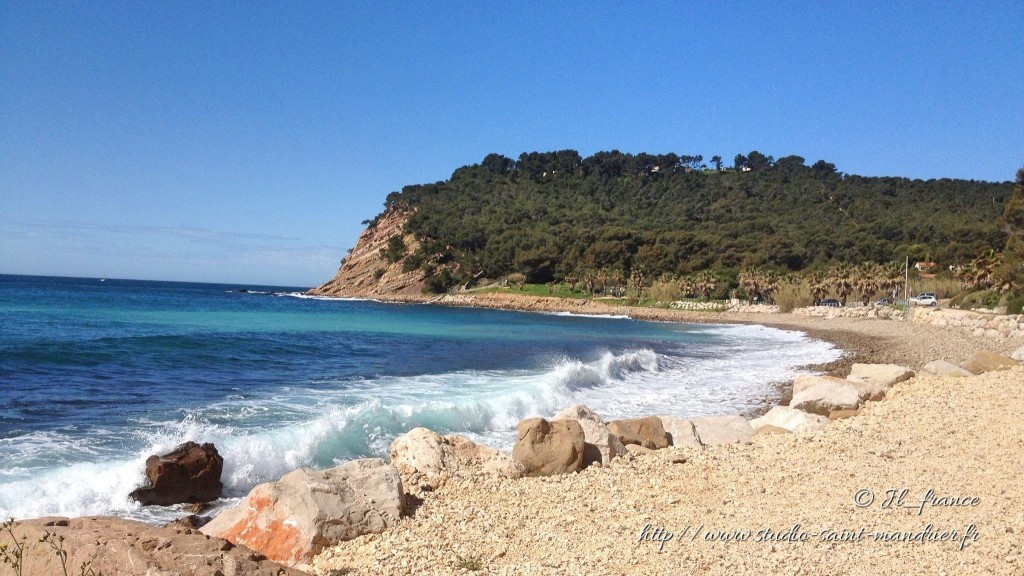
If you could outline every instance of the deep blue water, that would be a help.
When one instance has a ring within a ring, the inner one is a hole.
[[[688,415],[745,411],[764,401],[774,382],[791,377],[800,365],[834,359],[839,352],[797,334],[758,327],[689,325],[413,305],[301,298],[301,288],[11,276],[0,276],[0,516],[114,514],[160,520],[174,511],[138,509],[126,496],[141,480],[144,457],[186,440],[213,441],[224,456],[229,500],[298,466],[326,467],[354,457],[385,454],[393,436],[420,424],[441,432],[457,432],[506,448],[519,418],[551,414],[574,402],[584,402],[608,418],[657,413]]]

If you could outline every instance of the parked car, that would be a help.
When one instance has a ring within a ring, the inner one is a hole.
[[[937,299],[935,293],[919,293],[913,300],[915,304],[925,306],[937,306]]]
[[[888,298],[882,298],[873,303],[875,304],[873,305],[880,306],[885,306],[892,305],[893,303],[892,299]]]
[[[825,299],[821,301],[821,306],[834,307],[840,307],[841,303],[835,299]]]

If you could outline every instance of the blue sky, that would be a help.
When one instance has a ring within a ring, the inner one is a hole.
[[[1024,2],[966,3],[620,3],[398,3],[2,2],[0,10],[0,272],[311,286],[330,278],[367,219],[378,213],[387,194],[407,184],[445,180],[457,166],[479,162],[486,154],[563,149],[719,155],[728,158],[751,151],[832,161],[847,174],[1010,180],[1024,160]]]

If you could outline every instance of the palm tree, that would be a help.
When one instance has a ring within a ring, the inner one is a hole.
[[[879,290],[883,275],[882,271],[882,267],[874,263],[863,263],[852,270],[851,281],[854,287],[860,294],[862,303],[866,306]]]
[[[898,262],[891,262],[880,266],[876,269],[879,275],[878,285],[880,290],[892,298],[895,299],[902,290],[905,284],[904,265]]]
[[[716,276],[709,270],[703,270],[694,276],[694,286],[696,290],[705,300],[710,299],[710,295],[717,288],[718,280]]]
[[[764,300],[770,300],[772,295],[778,290],[779,283],[779,279],[774,273],[757,268],[742,270],[738,276],[738,280],[740,287],[746,294],[749,302],[753,303],[755,299],[759,297]]]
[[[977,290],[995,288],[1001,291],[1009,290],[1009,283],[1003,281],[998,277],[997,272],[1002,263],[1002,255],[990,249],[987,253],[980,255],[958,273],[958,278],[968,289]]]
[[[757,272],[751,269],[745,269],[740,272],[738,276],[738,281],[740,289],[746,294],[748,301],[752,303],[759,291]]]
[[[847,302],[847,298],[853,289],[851,278],[851,271],[846,265],[840,264],[830,269],[827,274],[827,280],[830,287],[838,297],[842,305],[845,306]]]
[[[806,276],[806,281],[809,287],[814,306],[820,306],[822,302],[828,293],[829,285],[823,272],[816,272]]]
[[[697,294],[696,285],[695,280],[693,276],[687,276],[681,278],[679,281],[679,288],[683,297],[689,297]]]

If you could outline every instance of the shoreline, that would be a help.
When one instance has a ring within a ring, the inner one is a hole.
[[[967,334],[956,334],[957,344],[949,343],[951,331],[939,327],[897,320],[838,317],[834,318],[818,317],[775,312],[696,311],[606,304],[594,299],[570,299],[510,293],[506,294],[485,293],[479,294],[429,296],[413,295],[316,296],[325,299],[341,299],[362,298],[384,304],[422,304],[438,306],[487,309],[533,313],[566,313],[574,315],[626,317],[640,321],[708,324],[757,325],[800,332],[811,338],[828,342],[843,351],[843,355],[831,363],[806,365],[801,368],[843,378],[854,363],[901,364],[918,371],[927,362],[940,357],[957,364],[965,362],[974,351],[984,349],[1007,354],[1019,347],[1013,340],[999,341]],[[791,392],[791,381],[777,383],[783,388],[778,401],[784,401]],[[774,404],[767,404],[763,410],[769,410]]]
[[[360,574],[478,573],[464,568],[467,563],[487,568],[483,573],[591,573],[677,570],[679,558],[645,546],[633,523],[642,520],[650,525],[705,521],[727,530],[737,521],[824,524],[845,513],[849,499],[835,496],[869,482],[924,489],[923,476],[933,486],[948,490],[942,476],[951,464],[965,468],[984,460],[981,446],[966,456],[949,452],[964,442],[964,420],[982,412],[1003,428],[1024,427],[1008,417],[1024,409],[1024,367],[960,380],[920,373],[921,364],[938,359],[960,364],[979,349],[1007,353],[1021,343],[953,333],[952,328],[883,319],[817,317],[767,312],[701,312],[630,307],[549,298],[450,298],[378,300],[383,303],[417,303],[526,312],[617,316],[640,321],[759,326],[794,331],[837,347],[843,354],[835,361],[798,368],[844,378],[853,363],[901,364],[918,371],[918,376],[895,386],[883,399],[866,402],[851,418],[834,421],[812,434],[755,434],[752,443],[719,445],[700,449],[674,446],[648,454],[628,454],[603,467],[586,468],[574,474],[513,480],[466,475],[454,476],[386,531],[335,544],[299,569],[315,574],[349,573]],[[813,567],[842,549],[805,546],[802,551],[763,555],[745,548],[692,545],[685,556],[708,573],[774,572],[798,566]],[[787,406],[794,381],[772,383],[774,391],[757,400],[762,408],[741,415],[749,421],[776,406]],[[572,557],[565,566],[547,561],[572,541],[590,552]],[[793,490],[818,501],[815,509],[785,503]],[[981,492],[988,503],[1007,493],[1001,484]],[[989,535],[995,532],[999,515],[981,516]],[[882,562],[890,548],[868,548]],[[486,535],[483,539],[458,539],[462,532]],[[893,522],[875,517],[872,526],[885,528]],[[974,428],[986,429],[990,422],[976,418]],[[1007,501],[1024,502],[1024,495],[1016,492]],[[946,418],[953,409],[960,410],[954,423]],[[973,490],[960,479],[954,489]],[[840,555],[841,562],[856,562],[850,555]],[[917,570],[928,573],[933,566],[925,563]],[[816,509],[823,501],[831,516]],[[942,556],[943,565],[949,568],[952,557]],[[949,425],[954,438],[942,438]],[[921,476],[903,473],[907,465]],[[777,483],[769,489],[763,479]],[[953,521],[952,512],[941,519]]]
[[[917,375],[892,387],[881,400],[868,400],[852,417],[834,421],[810,434],[755,434],[751,444],[720,445],[706,448],[674,447],[612,461],[610,465],[564,475],[514,480],[467,477],[452,478],[395,527],[326,548],[309,566],[315,574],[389,574],[452,573],[522,574],[675,573],[816,573],[826,565],[850,574],[957,573],[1018,574],[1024,564],[1018,537],[1024,530],[1024,489],[1015,478],[1021,464],[1024,426],[1017,415],[1024,409],[1024,366],[961,378],[923,373],[920,366],[935,359],[961,364],[980,349],[1007,353],[1023,342],[1001,341],[959,333],[950,328],[884,319],[806,317],[789,314],[698,313],[616,307],[615,313],[639,320],[760,325],[798,331],[847,351],[839,360],[814,368],[843,377],[854,362],[903,364],[917,371]],[[887,510],[881,499],[885,489],[904,489],[923,512],[919,515]],[[971,510],[928,504],[929,493],[944,498],[971,498],[982,504]],[[957,531],[961,546],[945,546],[928,536],[930,530]],[[437,302],[433,304],[498,308],[495,302]],[[856,504],[856,495],[866,490],[880,498],[867,506]],[[765,534],[799,534],[807,540],[755,539]],[[501,308],[528,312],[551,311],[548,301],[540,311],[533,305]],[[708,533],[732,534],[744,541],[709,540]],[[572,304],[570,312],[595,313],[594,307]]]

